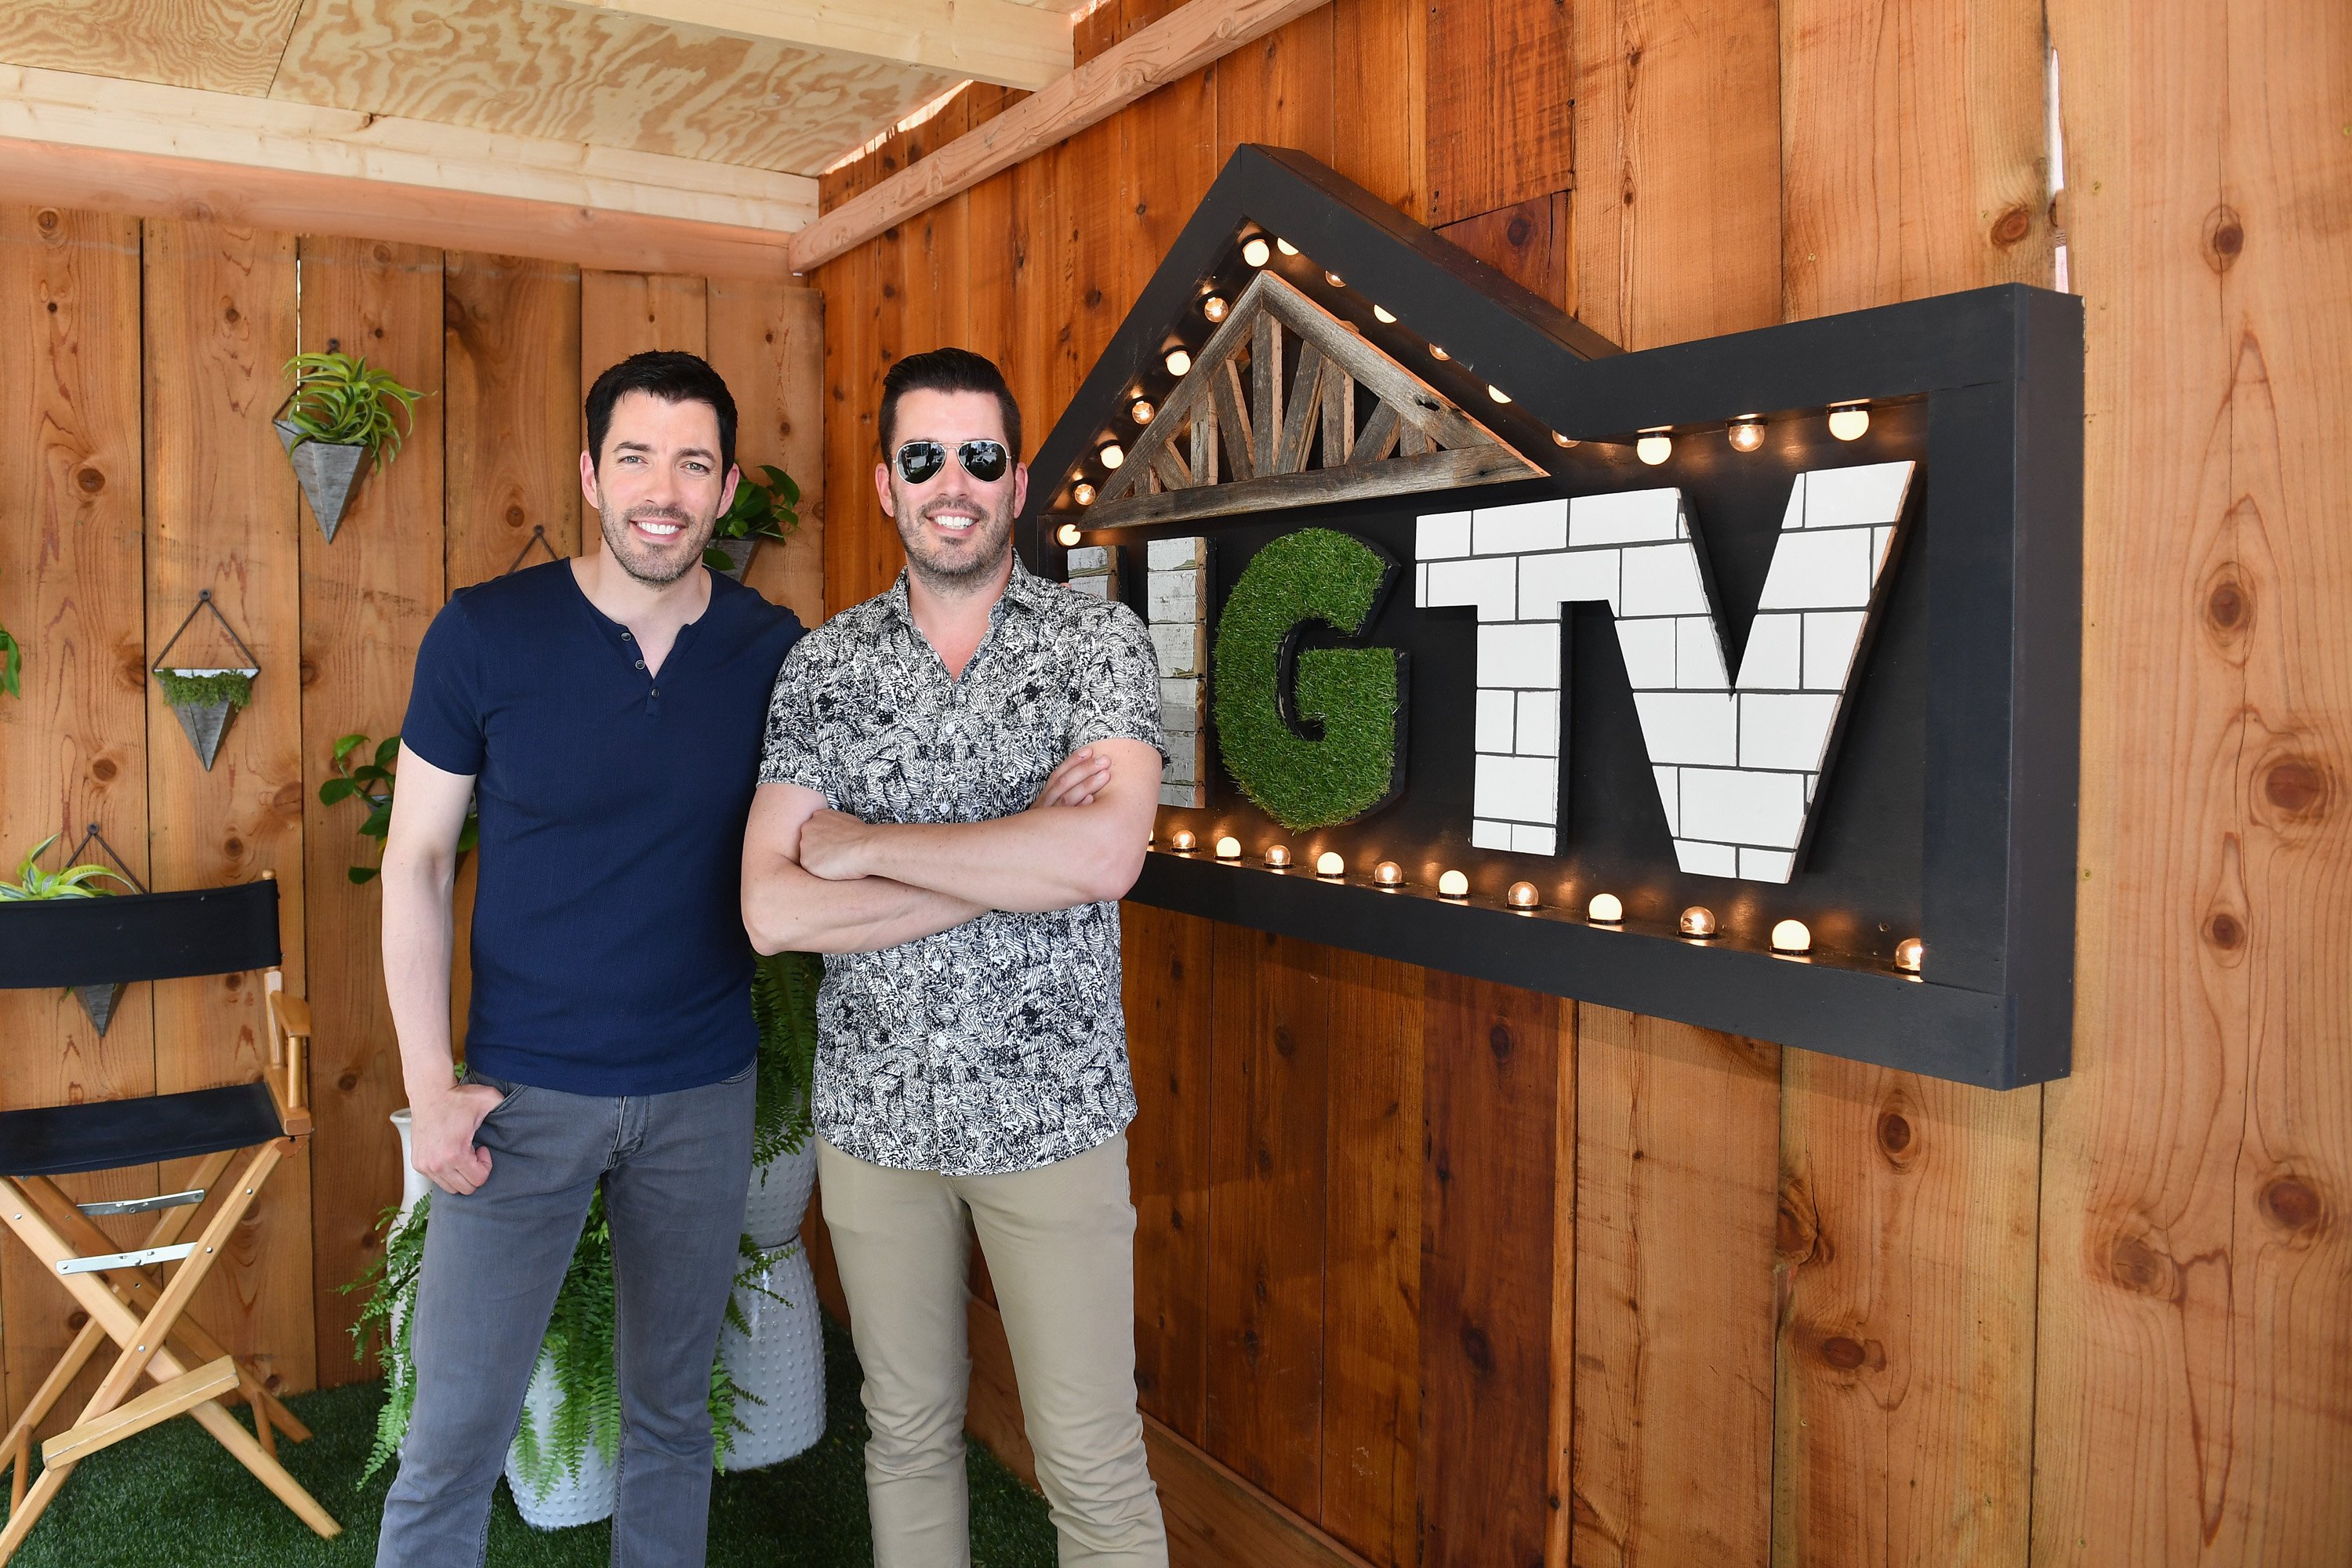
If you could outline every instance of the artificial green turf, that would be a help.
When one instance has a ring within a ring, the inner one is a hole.
[[[373,1563],[389,1468],[362,1487],[355,1482],[372,1440],[383,1384],[371,1383],[295,1397],[288,1403],[316,1434],[310,1443],[279,1442],[280,1459],[346,1529],[335,1542],[319,1540],[193,1421],[176,1418],[84,1461],[33,1531],[11,1568],[299,1568]],[[873,1562],[860,1458],[867,1429],[858,1398],[859,1369],[845,1332],[825,1323],[828,1431],[814,1449],[779,1466],[715,1479],[708,1559],[714,1568],[855,1568]],[[974,1568],[1051,1568],[1056,1553],[1045,1502],[975,1443],[969,1453]],[[522,1523],[503,1482],[494,1497],[488,1557],[499,1568],[601,1568],[610,1561],[610,1526],[601,1523],[543,1533]]]

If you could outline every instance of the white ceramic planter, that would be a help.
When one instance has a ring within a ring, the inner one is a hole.
[[[767,1164],[753,1167],[747,1196],[744,1231],[762,1251],[781,1247],[798,1236],[814,1186],[816,1165],[815,1139],[813,1132],[798,1152],[783,1154]]]
[[[590,1442],[577,1475],[558,1474],[544,1494],[537,1493],[520,1474],[520,1438],[507,1458],[506,1476],[516,1504],[524,1521],[540,1530],[553,1530],[608,1519],[615,1508],[617,1471]],[[543,1350],[525,1398],[522,1419],[533,1432],[543,1453],[551,1445],[552,1418],[562,1401],[555,1384],[551,1362]]]
[[[403,1185],[398,1219],[394,1228],[405,1222],[417,1204],[430,1190],[430,1181],[414,1167],[413,1122],[411,1110],[404,1107],[390,1114],[389,1119],[399,1141]]]
[[[730,1326],[721,1331],[721,1360],[739,1387],[760,1402],[746,1399],[738,1405],[738,1418],[748,1430],[738,1432],[723,1468],[730,1472],[758,1468],[793,1457],[814,1446],[826,1429],[823,1341],[813,1272],[804,1247],[795,1243],[770,1255],[757,1282],[766,1290],[740,1287],[735,1298],[751,1329],[748,1336]]]

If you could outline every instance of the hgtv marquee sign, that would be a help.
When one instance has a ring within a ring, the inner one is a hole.
[[[1628,354],[1299,153],[1249,146],[1236,152],[1034,461],[1021,547],[1036,569],[1134,605],[1160,649],[1171,758],[1139,900],[1593,1002],[1979,1084],[2007,1088],[2063,1075],[2070,1052],[2079,658],[2082,319],[2075,299],[2016,286],[1992,289]]]

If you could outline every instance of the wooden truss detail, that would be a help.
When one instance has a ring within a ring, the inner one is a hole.
[[[1541,477],[1540,469],[1290,284],[1269,270],[1255,278],[1082,516],[1087,528],[1136,527],[1326,502],[1445,489]]]

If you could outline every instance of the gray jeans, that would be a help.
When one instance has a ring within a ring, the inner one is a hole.
[[[450,1568],[486,1561],[490,1498],[516,1430],[538,1350],[593,1194],[601,1180],[613,1236],[617,1314],[615,1357],[623,1420],[611,1561],[615,1568],[688,1568],[704,1563],[713,1454],[708,1406],[710,1370],[737,1259],[750,1167],[755,1091],[750,1068],[722,1084],[643,1098],[584,1097],[473,1075],[507,1094],[476,1136],[493,1162],[488,1181],[471,1195],[434,1193],[412,1334],[418,1377],[415,1403],[380,1531],[377,1568]]]

